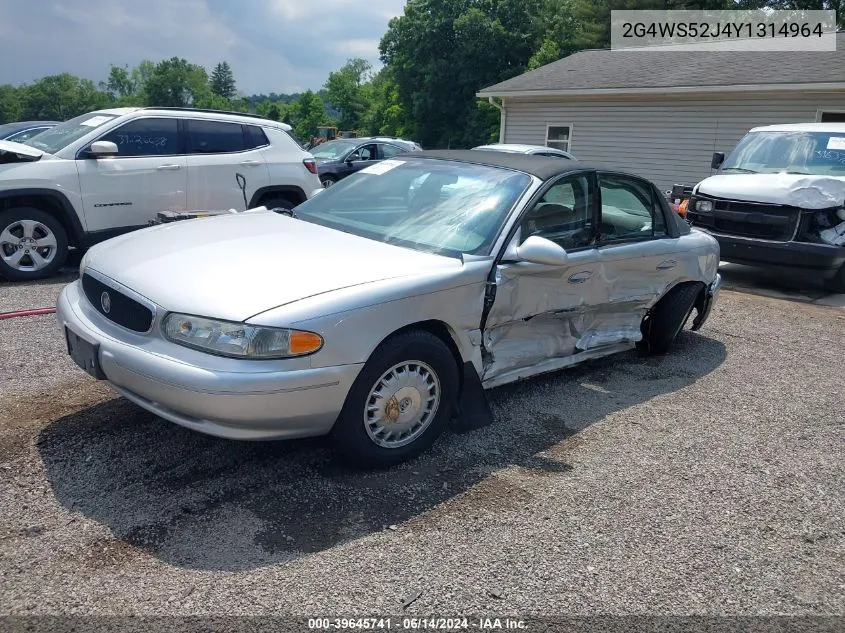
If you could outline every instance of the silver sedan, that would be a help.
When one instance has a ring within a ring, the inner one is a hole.
[[[386,466],[409,458],[428,448],[450,420],[483,422],[489,416],[484,389],[637,347],[649,353],[665,353],[694,310],[693,330],[702,326],[719,291],[719,246],[711,236],[688,227],[668,206],[656,186],[639,177],[581,163],[485,151],[419,152],[372,165],[285,214],[259,209],[231,215],[166,224],[108,240],[90,249],[80,265],[81,279],[63,288],[56,313],[71,356],[80,367],[138,405],[172,422],[197,431],[231,439],[275,439],[329,434],[342,457],[367,466]]]

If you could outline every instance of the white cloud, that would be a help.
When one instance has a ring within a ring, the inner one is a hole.
[[[0,83],[23,83],[51,73],[69,72],[98,81],[106,78],[110,63],[133,66],[144,59],[158,60],[178,56],[208,68],[225,59],[231,64],[240,90],[245,93],[266,92],[289,92],[320,88],[329,72],[343,64],[348,57],[359,56],[378,66],[378,43],[391,17],[401,14],[405,0],[244,0],[144,0],[42,0],[30,3],[0,0],[0,59],[11,61],[0,76]]]

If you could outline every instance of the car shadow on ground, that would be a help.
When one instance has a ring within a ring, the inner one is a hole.
[[[495,420],[491,426],[465,434],[446,433],[427,454],[405,465],[378,472],[358,472],[339,465],[323,440],[254,443],[220,440],[186,430],[151,415],[120,397],[53,421],[39,435],[37,444],[53,493],[63,506],[108,526],[114,537],[173,565],[191,569],[238,571],[295,559],[415,519],[483,482],[485,487],[496,484],[487,475],[512,465],[541,475],[564,474],[572,468],[565,457],[576,437],[543,456],[546,450],[613,413],[689,386],[719,367],[727,356],[723,343],[687,331],[680,336],[672,353],[662,358],[640,358],[633,351],[488,392]],[[520,503],[519,491],[502,490],[496,504]]]

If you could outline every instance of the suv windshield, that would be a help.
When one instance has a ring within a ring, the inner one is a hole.
[[[295,215],[300,219],[371,239],[428,252],[457,256],[461,253],[487,255],[510,210],[531,183],[531,177],[523,173],[505,169],[444,160],[424,159],[392,159],[377,163],[325,190],[296,208]]]
[[[96,113],[97,112],[82,115],[55,126],[23,142],[23,143],[50,154],[54,154],[60,151],[73,142],[84,136],[93,130],[116,118],[116,115]]]
[[[838,176],[845,176],[845,133],[821,132],[781,131],[783,132],[752,132],[743,137],[721,167],[722,172],[751,173],[787,173]]]
[[[316,158],[331,160],[338,160],[358,145],[358,143],[353,141],[331,141],[319,145],[311,149],[310,153]]]

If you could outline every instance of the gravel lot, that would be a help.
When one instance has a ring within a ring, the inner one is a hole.
[[[843,458],[845,310],[725,291],[704,332],[682,334],[673,353],[662,359],[641,359],[632,353],[490,392],[496,423],[478,432],[445,435],[430,453],[409,465],[380,473],[351,472],[335,464],[323,442],[237,443],[200,436],[153,417],[82,374],[67,357],[53,315],[0,320],[0,614],[485,614],[844,614],[845,606],[845,464]],[[51,304],[64,280],[15,287],[0,283],[0,311]],[[403,613],[400,601],[420,595]]]

